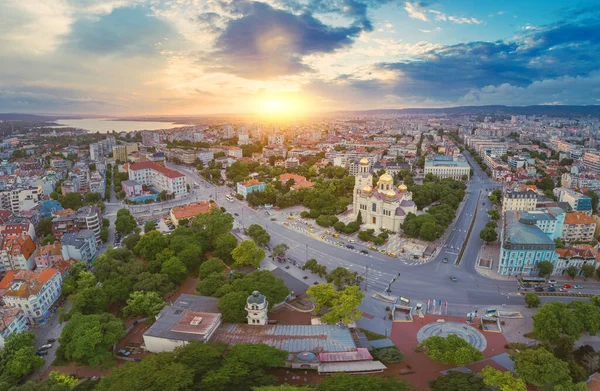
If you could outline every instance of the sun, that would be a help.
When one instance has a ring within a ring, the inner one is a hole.
[[[282,97],[275,97],[262,99],[258,101],[257,110],[257,114],[264,119],[283,120],[291,120],[306,115],[306,106],[305,101],[300,98],[294,97]]]

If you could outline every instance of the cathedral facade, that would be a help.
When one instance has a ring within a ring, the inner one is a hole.
[[[353,204],[353,211],[355,219],[360,211],[364,229],[371,229],[380,230],[384,229],[399,233],[406,217],[407,213],[416,213],[416,205],[412,200],[412,193],[408,191],[406,186],[402,184],[396,188],[394,185],[392,176],[386,173],[379,177],[377,184],[373,187],[373,177],[370,163],[366,158],[362,158],[359,164],[359,171],[355,178],[355,182]]]

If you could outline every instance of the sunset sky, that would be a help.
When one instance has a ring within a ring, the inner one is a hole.
[[[356,0],[103,0],[4,0],[0,2],[0,112],[46,113],[51,114],[172,115],[260,112],[306,112],[357,109],[458,106],[463,105],[600,104],[600,12],[597,0],[478,0],[416,1]]]

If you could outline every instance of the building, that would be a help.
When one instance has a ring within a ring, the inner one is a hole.
[[[247,319],[249,325],[254,325],[263,326],[268,324],[268,302],[265,296],[261,294],[257,291],[253,291],[253,292],[247,299],[245,310],[248,312]]]
[[[93,231],[98,245],[101,243],[100,234],[102,219],[100,209],[92,206],[88,206],[79,209],[77,212],[68,213],[64,212],[52,221],[52,234],[57,240],[61,240],[64,234],[80,232],[82,230],[89,230]]]
[[[113,159],[116,161],[122,162],[126,162],[128,161],[127,154],[128,156],[127,150],[127,146],[125,145],[116,145],[113,149],[112,154],[113,152]]]
[[[408,191],[406,186],[402,184],[397,188],[394,186],[393,179],[389,174],[385,173],[379,179],[375,188],[371,187],[373,180],[373,176],[370,172],[370,162],[364,158],[360,162],[360,171],[357,175],[355,181],[353,207],[354,219],[360,213],[366,229],[372,228],[378,230],[386,229],[398,233],[408,213],[416,213],[416,205],[412,200],[412,193]]]
[[[31,237],[25,234],[19,235],[7,235],[1,239],[0,256],[0,273],[4,273],[10,270],[15,270],[24,269],[29,270],[33,269],[35,262],[33,255],[36,249],[35,245]]]
[[[502,205],[503,211],[532,211],[536,209],[537,201],[538,197],[536,192],[532,190],[528,189],[517,189],[513,190],[506,190],[502,197]]]
[[[268,145],[283,145],[284,143],[284,136],[280,134],[274,134],[268,136]]]
[[[182,206],[175,207],[170,210],[170,217],[173,223],[176,227],[179,226],[179,221],[182,219],[186,219],[190,220],[196,216],[200,214],[208,213],[212,208],[217,208],[217,204],[212,201],[203,201]]]
[[[90,262],[94,260],[98,252],[98,248],[93,231],[87,229],[72,233],[68,233],[62,236],[61,243],[62,247],[61,251],[63,259],[68,259],[83,260]]]
[[[300,166],[300,161],[298,158],[294,157],[290,157],[285,160],[285,169],[298,167]]]
[[[22,309],[15,307],[5,305],[0,308],[0,349],[4,348],[6,338],[11,334],[20,333],[28,330],[27,320]]]
[[[303,175],[291,174],[287,173],[279,176],[278,180],[285,186],[289,180],[293,180],[293,184],[289,189],[296,190],[303,188],[310,188],[314,187],[315,183],[308,181]]]
[[[30,236],[34,240],[36,239],[35,228],[29,219],[25,218],[15,217],[9,221],[1,225],[0,226],[0,235],[4,236],[13,235],[18,235],[25,234]]]
[[[55,241],[54,243],[43,246],[40,247],[35,255],[34,260],[37,269],[42,269],[46,268],[51,267],[58,262],[63,260],[62,251],[62,247],[59,241]]]
[[[122,189],[125,193],[127,198],[138,197],[136,196],[141,196],[143,192],[143,186],[138,182],[134,180],[127,180],[121,182],[121,187]]]
[[[201,161],[205,166],[209,164],[208,163],[214,159],[214,152],[209,150],[200,150],[202,151],[198,151],[196,155],[197,159]]]
[[[556,249],[556,253],[559,255],[552,274],[558,276],[565,275],[568,267],[575,266],[578,270],[578,275],[582,275],[581,268],[584,265],[591,264],[597,269],[600,264],[600,255],[595,248],[588,244],[579,244],[568,247]]]
[[[596,173],[600,173],[600,153],[585,152],[583,156],[583,163],[585,167],[592,171]]]
[[[144,342],[147,350],[153,353],[172,351],[177,347],[186,345],[190,341],[208,342],[217,328],[221,325],[222,319],[217,307],[218,298],[183,294],[171,305],[165,306],[156,317],[156,321],[152,325],[143,335]]]
[[[548,261],[555,264],[557,258],[555,242],[536,225],[536,220],[525,217],[521,219],[521,212],[511,210],[506,212],[501,237],[500,258],[498,268],[498,273],[502,275],[537,275],[536,263],[543,261]]]
[[[461,180],[470,178],[470,166],[465,160],[456,160],[449,156],[443,156],[437,155],[431,160],[426,160],[424,167],[424,175],[432,174],[442,179],[449,178],[456,180]]]
[[[26,210],[30,210],[36,207],[40,201],[40,194],[38,188],[15,188],[17,189],[7,190],[0,192],[0,208],[10,210],[11,212],[16,214]]]
[[[142,144],[145,146],[152,146],[160,142],[159,134],[157,132],[151,131],[143,131],[145,132],[141,132],[142,140]]]
[[[29,270],[19,270],[9,271],[0,282],[0,295],[6,305],[22,309],[27,321],[32,324],[39,323],[48,318],[51,314],[50,309],[61,295],[62,276],[58,269],[54,268],[48,268],[38,272],[34,272]]]
[[[265,158],[274,157],[280,157],[285,158],[287,154],[287,149],[285,146],[281,145],[268,145],[263,148],[263,155]]]
[[[556,240],[562,236],[565,217],[565,212],[561,208],[555,207],[551,207],[544,210],[526,211],[520,211],[520,221],[529,223],[535,225],[552,240]]]
[[[582,212],[565,213],[564,225],[562,232],[562,239],[567,242],[578,241],[589,242],[594,240],[594,233],[597,225],[595,219]]]
[[[566,203],[570,207],[570,211],[578,212],[582,212],[590,216],[592,215],[592,205],[591,198],[588,196],[580,193],[573,190],[562,187],[559,187],[552,190],[555,197],[557,197],[559,203]]]
[[[130,165],[128,171],[130,180],[134,180],[145,186],[153,187],[157,192],[166,191],[175,195],[176,196],[187,194],[186,179],[185,175],[179,172],[159,165],[152,162],[141,162]]]
[[[237,194],[241,195],[245,198],[249,194],[253,192],[259,192],[265,190],[266,184],[255,179],[251,179],[246,181],[240,182],[237,183]]]

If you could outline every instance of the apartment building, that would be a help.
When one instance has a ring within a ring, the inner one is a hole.
[[[7,190],[0,192],[0,207],[3,209],[9,210],[13,213],[17,214],[23,211],[35,208],[40,203],[40,194],[38,188],[16,188],[11,190]]]
[[[597,173],[600,173],[600,153],[586,152],[583,155],[583,163],[586,168]]]
[[[582,212],[574,212],[572,213],[566,213],[562,233],[562,239],[567,242],[578,241],[582,241],[586,242],[594,240],[594,234],[597,224],[594,218]]]
[[[285,146],[281,145],[268,145],[263,148],[263,155],[266,159],[272,156],[285,158],[287,155],[287,149]]]
[[[578,244],[568,247],[557,249],[556,252],[558,255],[557,261],[554,267],[553,274],[558,276],[565,275],[568,267],[575,266],[578,270],[580,275],[582,275],[581,268],[582,266],[591,264],[597,269],[600,264],[600,255],[595,248],[588,244]]]
[[[34,272],[29,270],[15,270],[9,271],[0,282],[0,294],[3,298],[4,303],[8,306],[16,307],[22,310],[29,323],[36,324],[50,316],[50,309],[59,297],[61,293],[62,276],[58,269],[54,268],[48,268],[38,272]]]
[[[503,211],[507,211],[511,210],[516,211],[532,211],[536,209],[537,202],[538,196],[536,192],[532,190],[528,189],[514,189],[512,190],[506,190],[502,197],[502,205]]]
[[[245,197],[249,194],[253,192],[264,191],[266,184],[255,179],[245,181],[237,183],[237,193]]]
[[[54,243],[43,246],[39,248],[34,257],[34,261],[37,269],[42,269],[50,267],[54,265],[58,262],[63,260],[62,251],[62,247],[59,241],[55,241]]]
[[[28,330],[27,320],[22,309],[15,307],[5,305],[0,308],[0,349],[4,349],[6,338],[12,334],[17,334]]]
[[[115,161],[126,162],[128,161],[127,154],[127,146],[125,145],[116,145],[113,149],[112,154],[113,152],[113,158]]]
[[[442,179],[449,178],[457,180],[469,179],[471,167],[465,160],[456,160],[449,156],[444,156],[436,155],[430,160],[425,160],[424,171],[424,175],[432,174]]]
[[[64,235],[61,240],[61,253],[63,259],[68,259],[83,260],[90,262],[96,258],[98,251],[98,247],[96,243],[94,232],[86,229],[75,233],[69,233]]]
[[[562,187],[557,188],[553,189],[553,193],[556,198],[557,196],[558,202],[562,202],[568,204],[571,210],[577,212],[581,212],[586,214],[591,217],[592,213],[592,202],[590,197],[581,193],[577,192],[573,190]]]
[[[196,158],[202,162],[205,166],[209,164],[208,163],[214,159],[214,152],[213,152],[209,150],[201,150],[196,153]]]
[[[78,210],[78,211],[55,218],[52,223],[52,234],[57,240],[61,240],[64,235],[70,233],[75,233],[84,230],[90,230],[94,232],[97,244],[101,244],[100,234],[102,218],[100,209],[92,206],[88,206]]]
[[[186,179],[185,175],[179,172],[159,165],[152,162],[141,162],[130,165],[128,170],[129,174],[129,179],[136,181],[143,185],[151,187],[159,192],[166,191],[175,195],[176,196],[187,194]]]
[[[31,270],[35,264],[33,255],[36,251],[36,247],[31,237],[23,233],[20,235],[6,235],[1,239],[0,254],[0,274],[4,273],[10,270],[15,270],[22,269]]]

